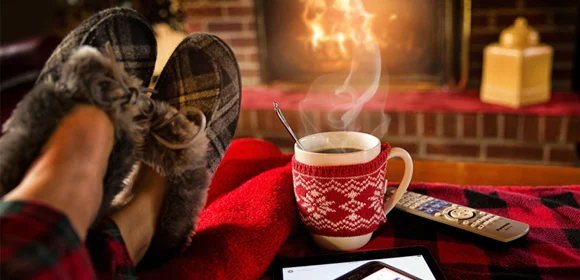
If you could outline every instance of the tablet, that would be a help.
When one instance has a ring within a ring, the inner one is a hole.
[[[406,247],[392,249],[347,253],[299,258],[286,259],[275,262],[272,266],[273,280],[292,280],[315,279],[325,280],[326,279],[383,279],[411,279],[436,280],[445,279],[440,269],[435,260],[426,247]]]

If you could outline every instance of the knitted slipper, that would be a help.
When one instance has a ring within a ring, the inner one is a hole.
[[[151,96],[155,99],[167,101],[173,106],[179,109],[183,107],[197,107],[204,113],[207,120],[207,128],[206,132],[210,142],[208,153],[208,169],[213,174],[232,140],[236,129],[240,111],[241,91],[241,84],[240,73],[236,58],[231,49],[220,39],[213,35],[202,33],[193,33],[183,40],[173,53],[162,71],[155,87],[158,94]]]
[[[151,119],[151,132],[145,139],[142,161],[168,179],[168,187],[155,234],[144,258],[140,261],[139,266],[149,268],[156,266],[177,255],[190,244],[193,231],[199,214],[205,205],[209,183],[210,174],[208,170],[206,157],[209,141],[206,132],[206,120],[202,111],[194,107],[183,107],[179,112],[173,107],[162,101],[154,101],[154,112]]]
[[[142,80],[145,86],[149,86],[157,57],[157,43],[153,30],[145,18],[134,10],[126,8],[108,8],[94,15],[85,20],[64,38],[47,61],[36,82],[45,81],[49,76],[54,80],[58,80],[61,67],[68,59],[73,52],[83,45],[87,45],[97,48],[101,53],[105,53],[105,43],[111,43],[116,61],[122,65],[127,73]]]
[[[115,141],[105,177],[103,200],[95,222],[102,216],[113,198],[122,188],[122,182],[132,167],[138,146],[143,143],[143,135],[149,131],[148,110],[152,110],[151,101],[143,92],[148,90],[140,87],[142,81],[127,74],[115,62],[110,45],[108,58],[94,48],[85,45],[76,51],[62,67],[59,80],[52,82],[39,82],[23,99],[12,113],[11,117],[4,125],[3,129],[5,133],[0,139],[0,192],[3,196],[19,184],[29,167],[38,156],[41,150],[61,120],[66,115],[78,104],[91,104],[106,112],[115,128]]]

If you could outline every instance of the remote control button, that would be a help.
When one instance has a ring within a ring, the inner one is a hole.
[[[459,206],[456,204],[451,204],[451,207],[456,208]]]
[[[492,222],[491,220],[488,220],[484,222],[483,225],[486,226]]]
[[[435,199],[432,197],[428,197],[427,200],[429,201]]]
[[[463,220],[472,218],[476,214],[471,210],[466,208],[460,207],[457,209],[455,209],[450,212],[449,215],[454,218]]]
[[[428,214],[432,214],[436,211],[432,209],[428,209],[424,212]]]
[[[470,225],[471,227],[475,227],[479,225],[477,224],[480,224],[475,222]]]
[[[482,225],[478,226],[478,230],[479,228],[480,230],[484,228],[485,226],[486,225]]]
[[[462,222],[464,226],[465,225],[468,225],[469,223],[470,222],[466,220]]]
[[[482,216],[486,214],[485,212],[481,211],[480,210],[479,215],[481,215]]]
[[[433,215],[437,217],[438,217],[442,215],[440,212],[437,212]]]

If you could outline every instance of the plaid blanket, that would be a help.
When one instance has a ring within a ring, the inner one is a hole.
[[[250,139],[242,139],[232,143],[214,177],[208,197],[208,203],[201,215],[192,245],[184,254],[159,268],[141,273],[141,279],[267,279],[269,266],[275,258],[297,257],[330,253],[318,248],[312,241],[298,218],[292,183],[291,160],[293,155],[284,155],[271,143]],[[528,223],[531,231],[521,242],[510,247],[493,245],[465,235],[460,231],[418,218],[411,218],[408,214],[395,210],[388,214],[386,224],[376,231],[370,242],[360,250],[365,250],[412,246],[425,246],[431,251],[448,279],[580,279],[580,186],[538,187],[464,187],[441,184],[413,183],[410,190]]]

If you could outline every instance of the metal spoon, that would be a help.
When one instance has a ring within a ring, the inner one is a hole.
[[[295,135],[293,131],[287,122],[284,116],[283,115],[281,110],[276,102],[273,102],[274,107],[274,111],[275,111],[278,117],[287,131],[294,140],[299,148],[305,151],[307,151],[306,150],[300,142],[296,135]]]

